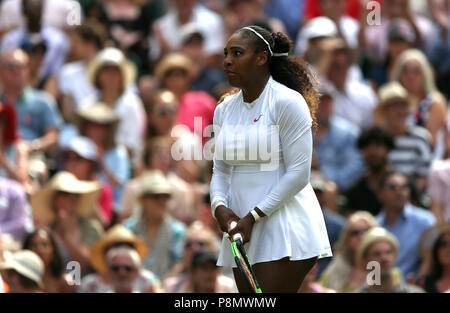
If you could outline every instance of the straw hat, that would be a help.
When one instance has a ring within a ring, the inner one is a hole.
[[[102,238],[93,244],[91,248],[91,263],[95,270],[100,273],[103,273],[107,271],[106,254],[107,250],[112,246],[116,244],[124,243],[133,245],[134,248],[143,261],[148,252],[148,248],[144,241],[143,241],[136,236],[129,230],[119,223],[108,230]]]
[[[172,195],[173,187],[165,176],[161,171],[157,170],[152,170],[143,175],[139,182],[138,193],[138,198],[148,194],[166,194],[170,196]]]
[[[2,264],[0,264],[0,270],[14,270],[21,275],[37,283],[42,288],[42,280],[44,273],[45,266],[43,262],[37,254],[29,250],[21,250],[14,253],[10,254]]]
[[[130,84],[134,82],[136,77],[136,69],[135,65],[128,60],[126,58],[122,51],[116,48],[112,47],[108,47],[100,51],[92,62],[88,66],[87,71],[87,75],[89,80],[93,86],[97,86],[96,82],[96,78],[99,70],[104,66],[118,66],[122,74],[123,80],[123,89],[125,90],[128,86]]]
[[[443,225],[435,225],[431,227],[428,228],[422,235],[419,241],[419,252],[422,257],[427,257],[427,254],[431,253],[431,251],[436,242],[441,235],[446,233],[450,233],[450,224],[445,224]]]
[[[377,226],[370,229],[365,233],[363,237],[357,252],[359,262],[361,262],[365,253],[372,244],[376,242],[383,241],[390,243],[395,250],[396,255],[398,254],[399,246],[398,240],[389,232],[385,229]]]
[[[47,185],[42,188],[32,195],[30,200],[33,211],[33,213],[41,222],[49,224],[55,220],[55,214],[53,210],[52,203],[55,192],[60,191],[81,195],[77,211],[80,217],[88,217],[90,216],[97,201],[101,187],[99,183],[79,180],[72,174],[65,171],[61,171],[54,176]]]
[[[155,76],[161,83],[169,70],[176,69],[181,69],[185,70],[188,74],[188,76],[192,78],[196,75],[196,66],[190,58],[180,53],[171,53],[162,59],[156,67],[155,70]]]

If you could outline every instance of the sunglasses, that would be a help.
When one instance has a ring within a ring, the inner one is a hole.
[[[409,189],[409,188],[408,184],[402,184],[402,185],[391,183],[386,185],[386,189],[390,190],[391,191],[399,190],[403,191]]]
[[[4,67],[9,70],[20,69],[20,70],[26,68],[26,64],[19,63],[15,62],[8,62],[4,64]]]
[[[135,269],[135,267],[129,266],[123,265],[125,266],[115,265],[111,265],[110,268],[113,272],[117,273],[120,272],[121,269],[125,270],[128,273],[130,273],[134,271]]]
[[[200,248],[206,247],[207,243],[206,241],[187,241],[185,244],[185,248],[191,248],[195,246],[198,246]]]
[[[349,230],[349,235],[352,236],[358,236],[362,235],[369,230],[367,229],[369,228],[365,228],[363,229],[354,229],[350,231]]]
[[[441,248],[446,247],[450,247],[450,241],[442,240],[444,241],[441,241],[438,243],[438,247]]]
[[[167,116],[172,115],[176,113],[176,108],[172,107],[163,107],[158,109],[157,109],[153,112],[158,115]]]

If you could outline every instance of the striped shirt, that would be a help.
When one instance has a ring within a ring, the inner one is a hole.
[[[388,156],[388,162],[392,167],[393,170],[401,172],[409,176],[427,176],[429,171],[432,156],[430,143],[431,137],[430,133],[425,128],[418,126],[411,126],[406,133],[395,137],[395,146]]]

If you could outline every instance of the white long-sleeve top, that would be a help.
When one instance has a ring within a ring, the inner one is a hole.
[[[251,243],[247,251],[252,262],[262,262],[289,256],[293,259],[302,259],[317,256],[330,256],[331,252],[321,209],[309,182],[312,154],[312,120],[308,106],[301,94],[277,82],[270,77],[265,88],[259,97],[251,103],[244,102],[241,91],[224,99],[222,103],[217,106],[214,117],[215,146],[213,175],[210,187],[213,216],[218,205],[223,205],[230,208],[241,218],[256,206],[268,216],[254,226]],[[219,265],[226,264],[232,265],[228,244],[224,239],[224,246],[219,261]],[[266,248],[251,244],[262,239]],[[266,244],[273,242],[273,247],[268,250]]]

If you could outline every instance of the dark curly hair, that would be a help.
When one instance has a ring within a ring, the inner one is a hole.
[[[294,56],[271,56],[270,52],[266,43],[253,32],[244,28],[237,31],[244,37],[250,39],[255,48],[256,52],[266,51],[268,54],[268,64],[270,73],[274,80],[290,88],[299,92],[304,98],[309,108],[312,119],[316,124],[315,115],[319,100],[318,91],[314,84],[318,84],[317,80],[310,70],[305,62],[301,58]],[[280,32],[272,33],[266,29],[255,25],[248,26],[257,32],[268,42],[273,53],[289,53],[294,45],[287,35]]]

